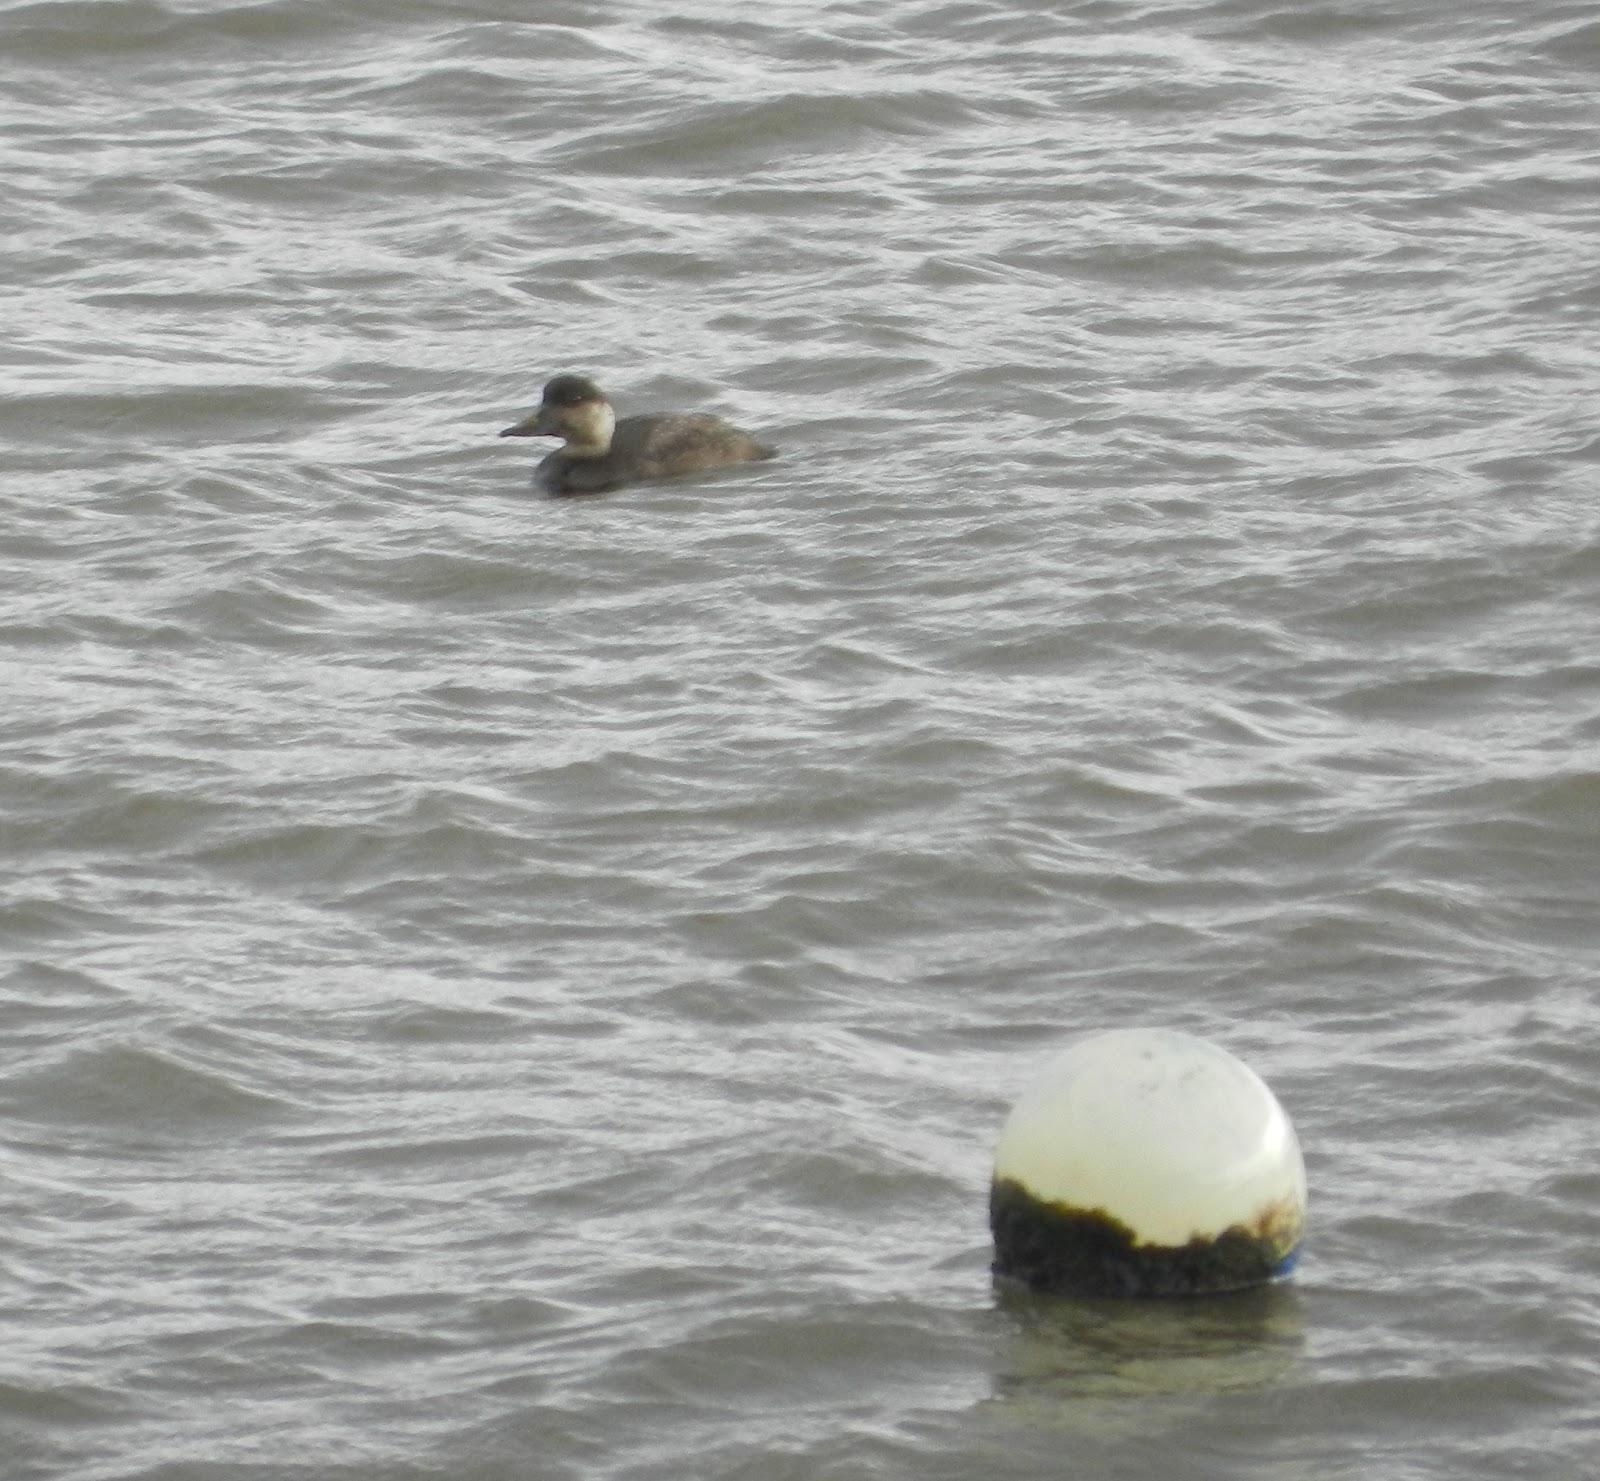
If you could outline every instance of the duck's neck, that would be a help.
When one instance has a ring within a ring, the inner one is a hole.
[[[569,458],[590,459],[603,457],[610,451],[615,428],[615,415],[610,405],[602,400],[585,404],[567,419],[564,429],[566,436],[564,452]]]

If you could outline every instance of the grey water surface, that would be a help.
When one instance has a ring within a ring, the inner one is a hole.
[[[1502,1481],[1583,1478],[1600,1463],[1600,17],[1590,0],[768,0],[10,0],[0,5],[5,332],[0,351],[0,1481],[1023,1481]],[[1150,1023],[1214,1037],[1264,1074],[1298,1125],[1313,1188],[1311,1240],[1295,1281],[1236,1299],[1144,1305],[1042,1301],[992,1286],[984,1208],[993,1138],[1019,1085],[1072,1034]],[[536,495],[529,448],[494,436],[561,369],[597,376],[623,409],[710,408],[780,444],[779,461],[580,501]]]

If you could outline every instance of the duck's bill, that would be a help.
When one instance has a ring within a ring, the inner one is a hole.
[[[503,437],[510,436],[525,437],[558,435],[555,430],[544,424],[543,412],[534,412],[524,419],[502,430],[499,435]]]

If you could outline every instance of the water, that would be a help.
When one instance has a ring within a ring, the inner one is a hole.
[[[8,256],[0,464],[4,995],[0,995],[0,1481],[970,1480],[980,1478],[1567,1478],[1600,1457],[1600,1176],[1595,1170],[1600,735],[1596,132],[1600,37],[1590,5],[1178,3],[688,3],[57,0],[0,7]],[[1070,1034],[1154,1022],[1217,1038],[1263,1073],[1296,1119],[1314,1190],[1311,1246],[1292,1285],[1179,1307],[1042,1302],[991,1288],[984,1211],[992,1139],[1021,1081]],[[706,406],[780,443],[780,462],[578,502],[532,494],[529,449],[493,437],[562,368],[599,376],[626,410]]]

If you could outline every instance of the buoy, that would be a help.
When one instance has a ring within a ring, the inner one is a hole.
[[[1218,1292],[1258,1285],[1287,1273],[1297,1257],[1305,1223],[1306,1189],[1303,1161],[1292,1125],[1266,1083],[1224,1048],[1188,1034],[1163,1029],[1128,1029],[1086,1036],[1057,1056],[1017,1100],[1003,1128],[996,1152],[990,1204],[995,1274],[1040,1290],[1067,1294],[1150,1296]]]

